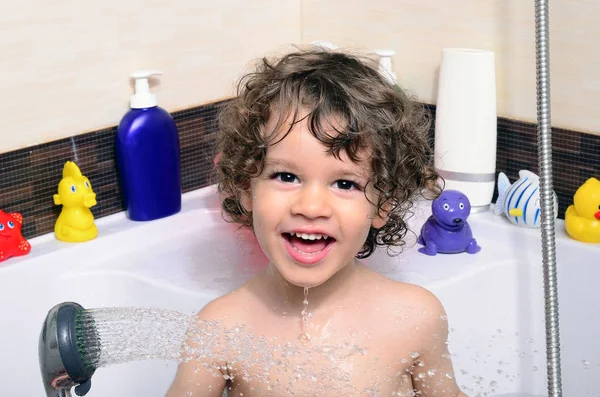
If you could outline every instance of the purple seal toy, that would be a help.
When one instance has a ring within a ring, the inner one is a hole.
[[[465,252],[472,254],[479,252],[481,248],[473,237],[471,229],[467,222],[471,209],[470,202],[466,196],[459,191],[453,190],[444,190],[440,197],[433,201],[432,206],[432,214],[422,227],[418,243],[425,246],[418,250],[424,254],[433,256],[439,253],[458,253]]]

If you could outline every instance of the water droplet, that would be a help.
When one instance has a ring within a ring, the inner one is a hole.
[[[429,370],[428,371],[427,375],[431,377],[435,376],[436,371],[435,369],[431,369]]]
[[[538,367],[537,366],[533,366],[532,369],[534,372],[538,370]]]
[[[586,360],[582,360],[583,365],[585,366],[589,366],[590,364],[591,363]]]
[[[304,332],[300,335],[300,340],[304,343],[308,343],[310,340],[310,335],[308,333]]]
[[[411,352],[410,355],[412,359],[416,359],[420,357],[420,353],[418,352]]]
[[[440,315],[440,319],[444,321],[447,321],[447,316],[445,315]]]
[[[446,378],[451,379],[453,379],[453,375],[451,373],[447,373],[445,374]]]

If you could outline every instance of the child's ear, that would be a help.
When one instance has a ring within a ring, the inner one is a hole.
[[[240,203],[242,206],[248,213],[252,211],[252,198],[250,190],[245,190],[241,192]]]
[[[389,218],[388,214],[391,209],[391,205],[387,201],[378,212],[377,210],[372,220],[372,227],[378,229],[382,228],[387,222]]]
[[[379,214],[381,215],[375,214],[375,215],[372,221],[372,227],[376,229],[380,229],[381,228],[387,223],[387,216],[381,216],[386,214]]]

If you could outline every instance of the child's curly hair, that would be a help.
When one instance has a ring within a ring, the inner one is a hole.
[[[319,49],[309,49],[290,53],[275,61],[263,58],[255,71],[243,77],[238,86],[238,96],[227,103],[220,113],[217,146],[219,159],[216,166],[219,180],[218,187],[223,198],[222,207],[227,219],[245,226],[252,226],[252,217],[241,204],[242,194],[249,189],[251,179],[259,176],[263,170],[268,147],[275,143],[281,126],[287,121],[292,126],[299,121],[300,110],[308,110],[307,121],[310,132],[338,158],[341,150],[345,151],[352,161],[357,161],[366,148],[369,153],[373,172],[369,181],[378,195],[377,210],[388,222],[380,229],[371,228],[367,239],[357,257],[366,258],[374,252],[376,246],[402,246],[408,229],[406,221],[416,196],[436,197],[442,192],[437,182],[439,176],[431,164],[431,149],[427,139],[431,119],[423,106],[413,101],[401,90],[391,85],[375,68],[356,56]],[[272,114],[279,118],[273,131],[265,131],[265,127]],[[334,127],[331,120],[342,121]],[[333,127],[336,134],[325,133]]]

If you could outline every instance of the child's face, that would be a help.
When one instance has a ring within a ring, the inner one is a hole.
[[[369,159],[354,164],[344,152],[340,152],[340,159],[336,159],[310,132],[305,120],[296,124],[288,136],[268,149],[263,174],[252,180],[250,192],[241,200],[245,208],[252,212],[254,232],[265,254],[285,279],[292,284],[304,287],[314,287],[320,285],[353,260],[364,244],[371,226],[379,228],[386,222],[376,215],[376,207],[366,199],[364,189],[371,174],[371,168]],[[368,186],[367,193],[372,202],[376,202],[377,195]]]

